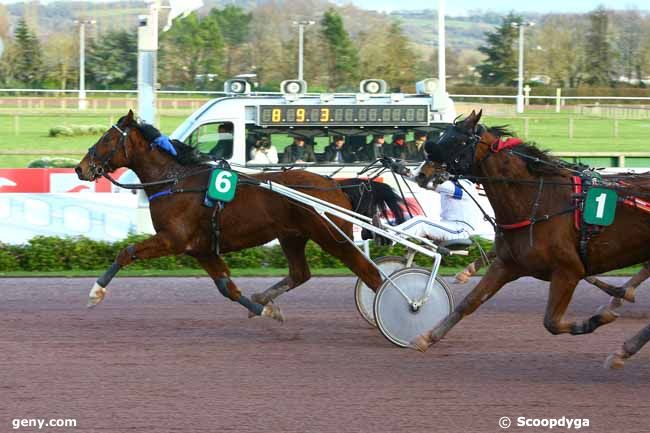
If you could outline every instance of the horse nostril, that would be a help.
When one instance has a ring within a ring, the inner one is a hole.
[[[82,169],[79,165],[75,167],[75,171],[79,178],[83,177],[82,176]]]

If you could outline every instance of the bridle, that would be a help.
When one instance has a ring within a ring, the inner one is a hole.
[[[95,179],[103,176],[113,171],[109,163],[122,146],[127,161],[129,157],[126,142],[128,135],[129,127],[127,127],[123,130],[115,124],[113,124],[107,133],[90,148],[88,149],[89,161],[89,169],[91,178]],[[100,157],[97,156],[97,144],[101,143],[113,127],[120,133],[121,137],[117,145],[112,148],[107,154]]]
[[[460,145],[456,145],[448,151],[444,162],[451,174],[459,175],[471,173],[473,168],[477,145],[481,142],[481,135],[480,126],[475,129],[472,133],[468,133],[461,131],[458,127],[454,125],[454,135],[462,135],[466,137],[464,141]],[[437,145],[447,137],[451,132],[447,131],[438,139]]]

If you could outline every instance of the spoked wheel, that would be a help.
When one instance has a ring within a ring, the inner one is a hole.
[[[436,275],[431,292],[427,300],[418,305],[412,306],[398,289],[413,301],[421,301],[425,293],[431,272],[427,270],[418,268],[407,268],[398,271],[390,276],[391,280],[385,280],[375,296],[374,312],[377,325],[382,334],[391,342],[401,347],[407,347],[415,337],[433,328],[453,310],[454,306],[453,295],[445,282]]]
[[[371,325],[377,327],[374,314],[374,308],[375,292],[368,287],[361,279],[357,279],[355,287],[355,301],[357,309],[361,316]],[[405,267],[406,265],[406,258],[397,256],[385,256],[375,260],[376,265],[387,275],[390,275],[396,271]]]

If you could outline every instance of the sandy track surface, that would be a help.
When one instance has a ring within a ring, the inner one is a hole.
[[[207,278],[116,278],[104,303],[92,311],[84,308],[93,279],[0,279],[0,431],[11,431],[12,418],[76,418],[76,429],[54,428],[40,431],[68,432],[499,432],[498,419],[506,415],[512,419],[511,432],[568,431],[564,428],[516,427],[516,418],[588,418],[590,425],[579,430],[591,432],[649,432],[650,394],[650,347],[646,347],[619,372],[602,369],[603,358],[650,321],[650,290],[637,292],[637,304],[626,308],[621,319],[587,336],[552,336],[541,326],[547,292],[546,283],[527,278],[509,285],[426,354],[396,348],[359,318],[353,303],[353,278],[317,278],[279,300],[288,320],[284,325],[261,319],[247,319],[243,308],[222,298]],[[580,285],[569,314],[581,318],[589,315],[608,298],[596,289]],[[244,277],[235,281],[248,294],[268,286],[277,279]],[[458,300],[477,280],[467,285],[453,287]]]

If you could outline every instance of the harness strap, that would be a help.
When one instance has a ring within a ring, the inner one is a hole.
[[[497,153],[503,150],[515,147],[524,143],[520,138],[514,137],[509,137],[504,140],[502,138],[498,138],[490,147],[490,149],[493,153]]]
[[[157,198],[164,196],[173,194],[174,190],[173,192],[171,189],[167,189],[153,194],[148,198],[149,203],[150,202]]]

